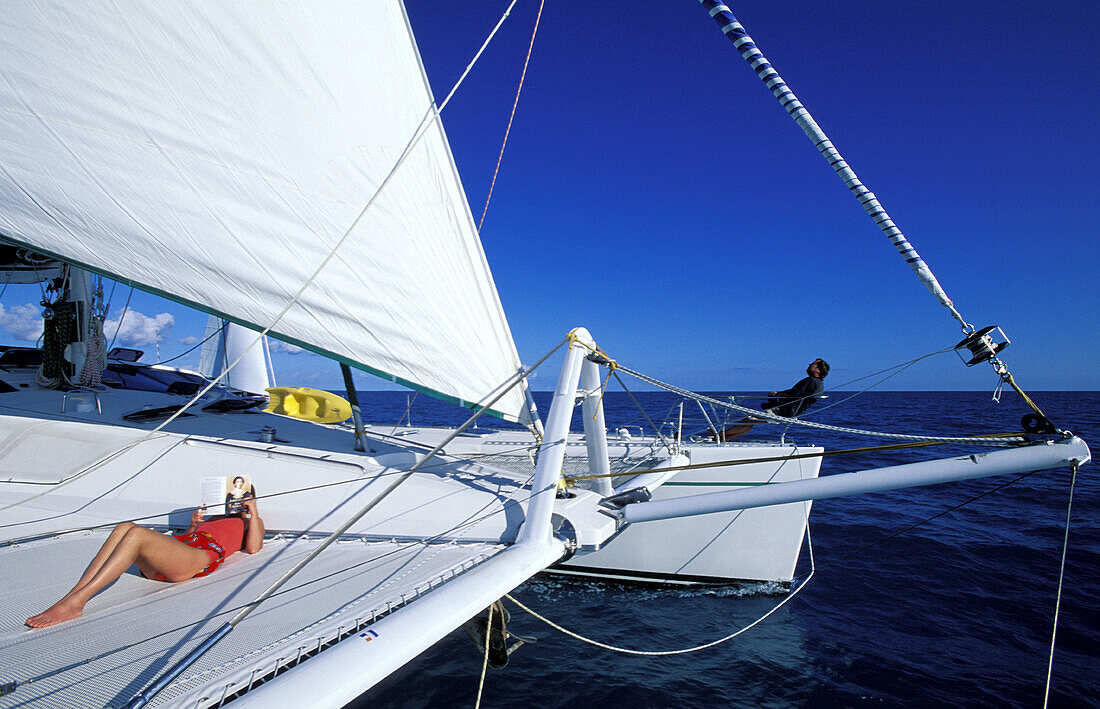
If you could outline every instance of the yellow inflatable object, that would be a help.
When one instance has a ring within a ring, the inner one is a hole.
[[[271,413],[280,414],[300,419],[322,423],[339,423],[349,418],[352,412],[350,403],[342,397],[326,391],[302,387],[275,387],[266,389],[271,401],[265,411]]]

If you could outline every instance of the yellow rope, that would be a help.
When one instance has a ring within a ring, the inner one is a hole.
[[[613,372],[613,370],[609,367],[608,373],[601,384],[600,389],[599,401],[593,415],[593,420],[594,422],[597,418],[601,409],[606,391],[607,385]]]
[[[579,339],[573,330],[567,335],[567,339],[573,344],[579,344],[602,358],[609,369],[614,370],[619,368],[618,363],[612,358],[601,348],[597,345],[593,344],[591,345]]]
[[[597,345],[594,350],[596,354],[597,354],[607,361],[607,365],[609,369],[613,371],[619,367],[618,363],[611,357],[601,348]]]
[[[571,345],[578,344],[584,347],[600,357],[604,360],[603,364],[607,367],[608,373],[600,387],[600,399],[593,416],[593,421],[597,417],[603,402],[609,380],[612,375],[619,367],[618,363],[613,359],[601,348],[597,344],[590,345],[578,338],[575,332],[571,331],[568,335],[567,338]]]
[[[527,70],[543,9],[544,2],[540,2],[538,12],[520,78],[511,112],[504,136],[501,148],[486,199],[482,214],[477,226],[477,231],[480,235],[498,175],[504,153],[508,140],[520,96],[522,91]]]
[[[1024,400],[1033,411],[1040,416],[1049,421],[1049,419],[1020,387],[1016,383],[1011,373],[1006,373],[1003,380],[1008,383]]]

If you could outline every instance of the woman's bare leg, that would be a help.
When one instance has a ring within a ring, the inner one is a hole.
[[[87,601],[99,591],[117,579],[135,562],[146,575],[161,573],[170,581],[181,581],[192,577],[211,562],[208,552],[188,546],[171,537],[135,525],[124,530],[114,542],[114,546],[105,552],[115,533],[111,535],[78,583],[69,593],[44,612],[28,619],[25,624],[35,627],[44,627],[79,617]]]
[[[138,526],[131,522],[123,522],[116,526],[88,566],[84,573],[74,586],[63,598],[67,598],[84,586],[98,572],[125,534],[131,529]]]

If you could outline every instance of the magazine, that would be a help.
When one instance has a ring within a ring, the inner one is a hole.
[[[205,508],[204,515],[236,515],[245,511],[244,500],[255,495],[250,476],[246,475],[209,477],[200,479],[200,495],[201,503]]]

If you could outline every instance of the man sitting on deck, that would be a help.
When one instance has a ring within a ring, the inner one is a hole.
[[[239,550],[251,554],[262,550],[265,530],[254,496],[240,501],[245,509],[238,515],[213,517],[205,522],[202,507],[192,513],[190,526],[183,534],[170,536],[127,522],[117,525],[72,590],[44,612],[27,619],[25,624],[36,628],[49,626],[81,616],[84,606],[96,593],[116,580],[135,563],[145,578],[158,581],[177,582],[211,573],[229,556]]]
[[[779,416],[790,418],[798,416],[807,410],[817,399],[817,395],[824,391],[823,380],[828,374],[830,367],[823,359],[818,358],[809,364],[806,371],[808,376],[801,380],[788,390],[770,392],[768,400],[762,404],[761,408]],[[718,442],[729,441],[743,435],[753,428],[751,416],[716,434]],[[712,431],[711,438],[716,438]]]
[[[769,393],[770,399],[763,404],[761,408],[777,415],[785,417],[796,417],[807,410],[816,400],[816,396],[824,390],[823,380],[828,374],[830,367],[824,360],[819,358],[809,364],[806,371],[808,376],[801,380],[788,390],[782,391],[773,391]]]

